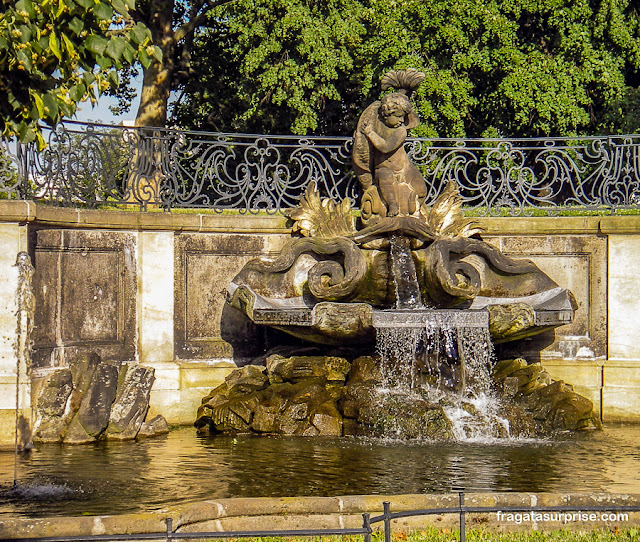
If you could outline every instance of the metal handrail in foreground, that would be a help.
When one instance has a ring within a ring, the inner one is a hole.
[[[410,517],[432,515],[459,514],[459,531],[460,542],[466,542],[466,515],[479,513],[555,512],[640,512],[640,506],[603,505],[599,506],[582,505],[578,506],[520,506],[488,507],[466,506],[464,492],[459,492],[459,506],[450,507],[391,512],[390,501],[383,501],[383,514],[373,517],[368,513],[362,513],[363,527],[348,529],[311,529],[289,530],[255,531],[208,531],[179,533],[173,530],[173,518],[166,518],[166,531],[154,533],[74,536],[15,538],[0,539],[0,542],[102,542],[134,540],[163,540],[167,541],[201,539],[206,538],[225,539],[276,537],[299,537],[364,535],[364,542],[371,542],[372,525],[382,522],[384,526],[384,542],[392,542],[392,520]]]
[[[348,198],[357,206],[361,189],[352,172],[351,157],[352,139],[347,137],[265,135],[200,132],[158,128],[137,128],[66,121],[54,129],[43,128],[48,147],[39,152],[33,144],[0,141],[0,199],[32,199],[62,206],[95,207],[107,204],[138,206],[142,211],[149,207],[210,209],[215,211],[234,210],[241,213],[276,213],[296,206],[310,181],[315,181],[322,196],[337,200]],[[427,187],[426,203],[430,206],[450,180],[458,183],[466,210],[480,215],[501,216],[551,215],[574,210],[613,213],[626,209],[640,209],[640,134],[620,136],[548,138],[446,139],[413,138],[406,142],[406,150],[423,174]]]
[[[186,540],[207,538],[224,539],[275,537],[298,537],[364,535],[366,540],[370,540],[372,530],[369,523],[369,514],[363,514],[363,527],[347,529],[310,529],[288,530],[256,531],[207,531],[178,533],[173,530],[173,518],[166,518],[166,531],[153,533],[116,534],[110,535],[64,536],[29,538],[20,538],[0,539],[0,542],[101,542],[109,542],[133,540],[164,540],[168,542],[174,540]]]
[[[493,513],[502,512],[506,513],[527,512],[640,512],[640,506],[618,506],[614,505],[604,506],[591,506],[587,505],[575,506],[516,506],[494,507],[469,507],[465,505],[465,497],[464,492],[459,492],[459,503],[458,507],[426,509],[396,512],[392,514],[389,501],[383,502],[383,514],[369,518],[371,525],[380,522],[384,522],[384,542],[391,542],[391,520],[417,516],[430,515],[459,514],[459,522],[460,542],[466,542],[466,514],[483,513]]]

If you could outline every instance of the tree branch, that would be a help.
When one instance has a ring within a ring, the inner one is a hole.
[[[175,30],[174,38],[176,43],[195,31],[195,29],[203,25],[207,18],[208,13],[215,8],[224,5],[233,1],[234,0],[200,0],[193,6],[190,19],[185,23]],[[203,6],[204,10],[198,13]]]

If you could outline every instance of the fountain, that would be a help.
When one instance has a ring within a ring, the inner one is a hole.
[[[286,357],[277,352],[267,356],[264,365],[248,365],[232,373],[223,384],[203,400],[195,427],[213,432],[244,431],[308,435],[376,434],[450,439],[481,434],[480,426],[491,436],[517,435],[556,429],[577,429],[597,424],[591,404],[562,382],[553,383],[541,366],[514,359],[498,363],[492,380],[492,343],[517,340],[572,321],[576,304],[571,292],[559,286],[530,261],[510,258],[481,239],[479,226],[461,213],[461,199],[456,183],[450,182],[431,207],[425,205],[426,188],[422,176],[403,148],[408,131],[419,123],[409,98],[425,76],[413,69],[390,72],[382,79],[382,90],[396,89],[368,107],[359,120],[353,144],[353,169],[363,189],[358,226],[349,200],[322,199],[312,179],[297,208],[288,212],[296,235],[274,259],[262,258],[248,262],[228,286],[228,303],[258,325],[268,326],[323,348]],[[501,394],[517,401],[520,406],[498,401]],[[377,342],[377,357],[369,355]]]
[[[212,498],[256,496],[255,479],[263,480],[258,496],[337,495],[356,493],[420,493],[463,489],[501,491],[636,490],[639,476],[627,476],[639,431],[633,429],[628,443],[621,428],[613,428],[607,443],[601,433],[576,452],[583,435],[563,436],[554,442],[541,440],[469,445],[452,442],[539,434],[598,426],[592,404],[561,381],[553,382],[541,365],[520,358],[495,360],[492,344],[518,340],[572,321],[576,307],[573,296],[529,261],[510,258],[483,240],[478,225],[462,215],[459,188],[450,182],[432,205],[426,206],[423,183],[402,147],[408,130],[417,120],[409,102],[409,93],[421,79],[418,72],[391,73],[384,81],[398,90],[363,113],[354,141],[354,169],[364,189],[358,217],[349,202],[321,198],[314,180],[290,215],[295,236],[275,258],[261,258],[247,263],[228,286],[228,311],[257,325],[287,333],[293,341],[234,371],[202,401],[195,424],[201,432],[246,434],[208,439],[179,428],[158,442],[119,442],[168,430],[165,423],[145,422],[154,372],[131,362],[110,362],[92,354],[78,355],[66,366],[47,373],[39,385],[33,434],[37,443],[108,441],[95,446],[69,447],[36,444],[32,461],[23,461],[21,481],[18,485],[16,456],[11,490],[5,478],[0,514],[93,514],[160,509],[163,515],[176,501],[200,499],[222,511]],[[33,270],[24,254],[21,271],[18,387],[29,369],[28,354],[32,302],[26,283]],[[367,439],[252,439],[249,433],[313,436],[368,435],[418,439],[407,445]],[[103,528],[102,517],[92,517],[90,528]],[[602,457],[616,461],[602,469]]]

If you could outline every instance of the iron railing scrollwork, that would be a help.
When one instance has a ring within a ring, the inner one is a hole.
[[[220,212],[231,209],[244,213],[275,213],[295,206],[310,181],[315,181],[322,195],[337,200],[349,197],[356,207],[361,190],[351,171],[351,138],[208,133],[156,128],[137,128],[65,122],[52,129],[45,129],[47,148],[38,152],[34,145],[3,141],[0,145],[0,198],[42,200],[57,205],[95,207],[106,204],[162,207],[167,210],[174,208],[204,208]],[[424,174],[427,185],[427,204],[432,203],[450,180],[455,180],[460,188],[466,210],[480,215],[503,216],[552,215],[577,209],[605,213],[640,208],[640,135],[571,138],[496,139],[409,139],[406,144],[408,153]]]

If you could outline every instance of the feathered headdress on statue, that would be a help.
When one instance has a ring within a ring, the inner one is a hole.
[[[382,90],[386,90],[390,88],[394,88],[401,94],[405,94],[408,98],[415,91],[425,78],[425,74],[413,68],[409,68],[405,70],[391,70],[384,75],[381,80],[381,86]]]

